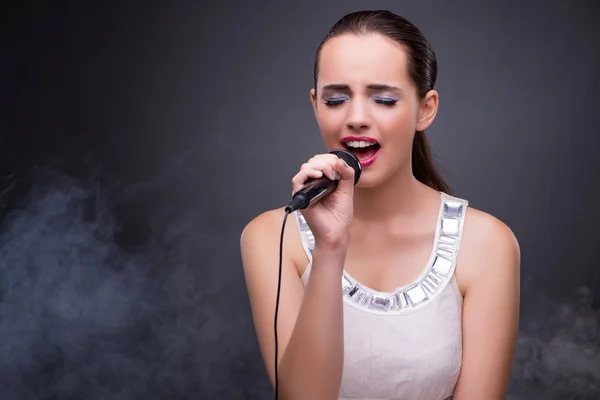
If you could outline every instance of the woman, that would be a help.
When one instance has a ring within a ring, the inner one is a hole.
[[[282,399],[359,399],[478,400],[504,399],[509,379],[518,325],[520,256],[518,242],[510,229],[495,217],[468,206],[468,201],[450,195],[445,181],[434,169],[424,131],[433,123],[438,107],[438,94],[434,89],[437,70],[435,54],[422,34],[412,23],[387,11],[367,11],[348,14],[332,27],[316,54],[314,87],[309,96],[327,149],[347,148],[359,158],[363,167],[358,183],[354,186],[354,171],[333,154],[316,155],[306,162],[292,180],[294,192],[303,186],[307,179],[324,175],[340,181],[337,190],[321,201],[290,216],[297,223],[285,231],[279,316],[278,390]],[[279,242],[284,209],[266,211],[247,224],[241,236],[242,261],[258,340],[271,383],[275,384],[273,326],[279,266]]]

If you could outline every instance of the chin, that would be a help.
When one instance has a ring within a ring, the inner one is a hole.
[[[404,173],[404,168],[410,168],[410,160],[406,160],[403,162],[397,159],[392,163],[386,163],[386,158],[380,158],[374,163],[363,168],[360,179],[355,186],[357,188],[371,189],[383,185],[391,180],[395,180]]]
[[[374,171],[363,170],[361,176],[355,186],[355,188],[362,189],[367,189],[376,187],[382,184],[386,179],[381,174],[373,173]]]

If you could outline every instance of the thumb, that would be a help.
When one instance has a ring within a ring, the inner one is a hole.
[[[338,184],[338,190],[341,190],[345,192],[351,192],[355,184],[354,182],[355,176],[355,170],[347,164],[343,159],[339,158],[337,162],[335,167],[339,174],[341,178]]]

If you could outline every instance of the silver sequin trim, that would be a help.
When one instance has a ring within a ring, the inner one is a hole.
[[[362,285],[354,279],[344,270],[342,278],[342,287],[345,300],[354,306],[377,313],[394,314],[409,313],[426,304],[437,296],[452,278],[459,249],[468,201],[441,193],[442,201],[437,226],[434,246],[430,263],[420,276],[412,283],[397,289],[393,292],[378,292]],[[312,255],[315,242],[314,237],[300,211],[295,212],[305,250]]]

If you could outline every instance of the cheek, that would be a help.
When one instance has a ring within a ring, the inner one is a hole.
[[[416,122],[416,117],[412,111],[408,108],[399,108],[395,110],[385,110],[380,113],[379,114],[376,119],[381,131],[386,132],[395,132],[397,136],[404,138],[411,137],[414,133]]]
[[[342,129],[345,123],[345,117],[343,113],[339,112],[339,110],[334,110],[322,109],[317,114],[317,123],[326,140],[330,136],[337,136]]]

